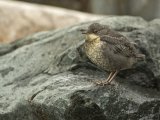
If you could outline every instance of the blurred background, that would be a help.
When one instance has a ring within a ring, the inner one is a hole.
[[[70,9],[86,12],[97,14],[106,15],[127,15],[138,16],[142,16],[144,19],[149,20],[159,17],[160,17],[160,0],[20,0],[18,1],[23,1],[35,3],[50,5],[67,8]]]
[[[33,34],[37,32],[52,30],[57,29],[76,24],[83,22],[100,19],[103,17],[110,17],[116,15],[122,15],[139,16],[148,21],[150,21],[156,18],[160,18],[160,0],[0,0],[0,43],[9,43],[13,41],[21,39],[29,35]]]

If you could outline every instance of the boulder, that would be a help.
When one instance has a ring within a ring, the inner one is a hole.
[[[61,28],[78,23],[83,22],[90,20],[95,20],[101,18],[100,16],[96,15],[89,14],[61,8],[55,7],[51,7],[43,5],[24,3],[26,2],[8,1],[0,1],[0,43],[8,43],[18,39],[21,39],[26,36],[40,31],[44,31],[56,29]],[[12,10],[12,15],[11,13]]]
[[[79,24],[59,30],[38,33],[15,42],[0,47],[0,119],[3,120],[77,120],[156,120],[160,119],[160,91],[159,93],[160,85],[160,53],[159,49],[160,45],[160,19],[156,19],[152,21],[148,22],[139,17],[123,16],[116,16],[102,19],[94,22],[98,22],[104,24],[126,36],[130,40],[137,43],[137,49],[142,53],[146,55],[146,61],[137,63],[133,68],[129,70],[121,71],[113,82],[115,85],[101,86],[96,86],[93,82],[100,79],[105,79],[108,73],[98,68],[88,60],[83,50],[84,36],[78,31],[82,28],[86,28],[94,21]]]

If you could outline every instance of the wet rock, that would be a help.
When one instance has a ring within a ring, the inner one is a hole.
[[[71,105],[67,108],[65,112],[65,116],[66,120],[106,120],[106,116],[104,114],[102,109],[95,103],[91,100],[91,98],[86,95],[85,94],[86,91],[79,91],[75,92],[70,98],[71,102]]]
[[[0,119],[5,120],[11,120],[15,119],[20,120],[84,120],[129,120],[158,120],[160,117],[160,99],[159,95],[160,81],[159,47],[160,43],[159,41],[160,35],[160,22],[159,18],[148,23],[141,18],[123,16],[125,17],[117,17],[105,18],[95,22],[99,22],[110,26],[110,27],[123,34],[131,40],[137,43],[137,47],[140,52],[146,55],[146,62],[140,62],[133,67],[133,69],[122,71],[118,74],[113,86],[112,85],[101,87],[103,86],[94,86],[93,81],[101,79],[105,79],[107,74],[105,71],[101,70],[88,60],[83,51],[84,36],[78,31],[82,28],[85,28],[93,22],[90,22],[77,25],[60,30],[39,33],[28,37],[19,41],[0,47],[0,115]]]

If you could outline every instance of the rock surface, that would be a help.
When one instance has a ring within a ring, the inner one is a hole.
[[[115,85],[101,87],[93,85],[93,81],[106,78],[106,73],[103,71],[97,68],[86,58],[82,48],[84,37],[79,31],[80,28],[85,28],[92,23],[90,22],[81,24],[66,28],[62,30],[58,30],[38,33],[16,42],[4,46],[0,46],[0,120],[160,120],[160,94],[159,90],[160,86],[160,48],[160,19],[156,19],[150,22],[145,21],[141,18],[124,16],[122,17],[111,17],[96,21],[105,24],[118,31],[137,43],[140,52],[144,53],[146,56],[146,62],[142,62],[135,65],[133,69],[120,72],[115,81],[114,82]]]
[[[71,25],[86,21],[99,19],[101,17],[97,15],[88,14],[86,13],[78,12],[71,10],[54,7],[45,6],[43,5],[31,4],[23,2],[11,1],[0,1],[0,43],[7,43],[24,37],[30,34],[32,34],[39,31],[51,30],[52,29],[62,28]],[[11,13],[12,10],[12,15]]]

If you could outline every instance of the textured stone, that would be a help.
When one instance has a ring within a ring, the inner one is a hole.
[[[0,120],[14,120],[12,119],[20,120],[130,120],[158,120],[160,117],[160,99],[159,94],[160,82],[160,67],[159,60],[160,54],[159,50],[160,44],[160,25],[159,18],[150,22],[146,22],[142,18],[125,16],[121,17],[111,17],[96,21],[107,25],[128,37],[132,41],[136,42],[140,52],[146,55],[146,62],[141,62],[137,64],[130,70],[121,71],[114,82],[114,86],[111,85],[102,87],[93,85],[93,81],[106,78],[106,73],[95,66],[87,59],[83,51],[84,36],[78,31],[82,28],[85,28],[93,22],[91,22],[80,24],[60,30],[38,33],[16,42],[4,46],[0,46],[0,115]]]

